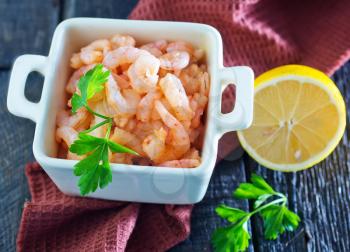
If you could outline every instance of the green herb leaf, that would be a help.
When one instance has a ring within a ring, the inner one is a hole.
[[[87,134],[81,133],[78,136],[79,138],[73,142],[73,143],[70,147],[70,152],[75,153],[79,155],[83,155],[95,149],[100,145],[106,143],[106,139],[102,138],[98,138]]]
[[[223,228],[219,228],[213,233],[212,240],[215,251],[224,252],[234,252],[243,251],[248,247],[250,236],[247,230],[247,222],[251,216],[258,213],[263,218],[265,231],[264,232],[266,239],[276,239],[278,235],[283,233],[286,231],[293,231],[298,227],[300,220],[299,216],[289,210],[286,206],[287,200],[286,196],[276,191],[261,177],[254,174],[251,179],[251,183],[241,183],[237,189],[233,193],[234,196],[242,199],[254,199],[254,211],[248,213],[242,210],[224,205],[219,205],[216,209],[217,214],[231,223],[231,225]]]
[[[112,152],[123,153],[129,153],[135,155],[140,155],[137,152],[128,148],[113,141],[109,140],[108,141],[108,145],[110,149]]]
[[[112,174],[108,158],[108,151],[115,152],[124,153],[128,153],[138,155],[136,152],[128,148],[118,144],[106,138],[100,138],[89,135],[84,133],[80,133],[77,140],[74,141],[69,150],[73,153],[80,155],[88,154],[88,156],[77,163],[74,167],[74,174],[77,176],[81,176],[78,183],[82,195],[85,195],[96,190],[98,186],[102,189],[109,184],[112,180]]]
[[[265,230],[264,234],[266,239],[270,239],[272,240],[276,239],[278,235],[284,233],[286,229],[287,231],[291,231],[295,230],[298,226],[300,220],[299,216],[292,212],[285,206],[271,205],[260,211],[260,215],[261,215],[264,221],[264,226]]]
[[[271,194],[266,194],[259,196],[254,203],[254,209],[258,208],[261,205],[268,199],[272,196],[274,195]]]
[[[240,220],[248,215],[248,213],[239,209],[229,207],[223,204],[222,204],[215,209],[215,210],[218,215],[223,218],[227,220],[232,223],[234,223]]]
[[[88,86],[87,87],[87,100],[91,99],[95,94],[101,92],[104,88],[104,83],[106,83],[110,74],[110,71],[108,70],[104,70],[102,64],[97,64],[93,69],[87,72],[93,71],[91,73],[91,77],[90,77]]]
[[[110,74],[110,71],[104,71],[102,64],[97,64],[96,66],[84,74],[79,80],[77,86],[80,91],[80,96],[76,92],[72,98],[72,112],[74,113],[80,108],[87,105],[87,101],[93,97],[97,93],[104,89],[104,83],[107,82],[108,78]]]
[[[212,237],[212,242],[216,252],[234,252],[245,251],[249,244],[250,235],[247,230],[247,222],[250,217],[246,217],[246,218],[239,222],[230,226],[222,228],[218,228],[214,233]]]
[[[80,155],[87,155],[84,159],[80,160],[74,167],[74,174],[80,177],[78,184],[82,196],[97,190],[98,187],[103,188],[107,186],[112,180],[112,173],[108,157],[109,152],[129,153],[134,155],[138,155],[138,153],[124,146],[109,140],[109,135],[111,131],[113,122],[113,118],[100,114],[93,110],[87,105],[87,101],[93,97],[96,93],[101,92],[104,88],[104,83],[107,82],[110,72],[105,70],[102,64],[97,64],[94,68],[90,70],[80,78],[77,85],[81,95],[74,93],[72,100],[72,112],[74,113],[80,108],[84,107],[91,113],[104,119],[106,119],[91,128],[79,133],[78,137],[69,148],[70,152]],[[104,138],[99,138],[87,134],[98,128],[107,124],[108,125],[108,129]]]
[[[276,193],[267,183],[263,178],[257,175],[253,174],[251,179],[252,183],[241,183],[234,193],[235,198],[246,199],[257,199],[261,196],[266,194],[270,194],[271,195],[276,194]]]
[[[92,192],[96,191],[97,187],[103,188],[106,184],[106,177],[111,176],[111,172],[108,161],[108,147],[106,143],[103,143],[96,148],[91,154],[84,159],[79,162],[75,165],[75,169],[74,171],[75,175],[80,176],[78,184],[82,196]],[[107,165],[103,158],[107,154]],[[106,175],[106,171],[110,174]]]

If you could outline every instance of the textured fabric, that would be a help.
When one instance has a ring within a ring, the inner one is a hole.
[[[190,215],[192,206],[181,206],[146,204],[141,204],[122,202],[100,200],[67,196],[60,192],[50,179],[38,164],[34,163],[26,166],[26,173],[32,198],[31,202],[25,203],[17,240],[17,251],[118,251],[127,251],[134,252],[143,251],[148,252],[165,251],[186,238],[190,230]]]
[[[129,16],[130,19],[178,21],[196,22],[208,24],[217,28],[223,37],[224,53],[224,66],[247,65],[252,67],[256,75],[277,66],[294,63],[312,66],[330,75],[350,58],[350,0],[315,0],[311,1],[299,0],[219,0],[203,0],[199,1],[183,0],[170,1],[166,0],[141,0]],[[235,133],[228,133],[219,141],[218,158],[222,159],[239,145]],[[226,100],[234,100],[234,91],[227,89],[223,96],[223,104],[227,104]]]
[[[169,20],[207,23],[217,28],[223,37],[224,47],[224,60],[226,66],[239,65],[250,65],[257,74],[276,66],[293,63],[305,64],[319,69],[330,75],[343,63],[349,59],[350,53],[350,1],[306,1],[296,0],[292,1],[260,0],[215,1],[205,0],[201,1],[179,0],[174,1],[160,0],[141,0],[130,16],[133,19]],[[27,165],[26,170],[33,201],[25,203],[17,243],[18,251],[164,251],[185,239],[190,231],[190,215],[192,206],[170,206],[106,201],[66,196],[61,193],[37,164]],[[219,143],[219,159],[223,158],[238,145],[235,134],[229,132]],[[223,110],[227,111],[234,98],[234,90],[228,90],[224,95]]]

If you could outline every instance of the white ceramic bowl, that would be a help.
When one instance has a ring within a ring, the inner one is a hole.
[[[58,145],[55,141],[56,115],[59,110],[65,107],[66,100],[64,88],[71,71],[69,65],[70,56],[91,41],[102,38],[107,38],[117,33],[131,34],[139,42],[146,42],[162,39],[187,41],[204,50],[206,54],[211,85],[207,114],[206,130],[202,153],[202,162],[200,166],[192,169],[142,166],[118,164],[112,164],[113,182],[103,189],[90,194],[89,197],[116,200],[144,202],[182,204],[195,203],[201,200],[205,194],[216,161],[218,140],[225,132],[246,128],[252,123],[253,109],[253,82],[254,76],[252,70],[247,66],[223,67],[223,52],[221,36],[216,29],[208,25],[192,23],[124,20],[89,18],[74,18],[62,22],[55,31],[48,57],[36,55],[23,55],[17,58],[13,66],[9,87],[7,103],[9,111],[15,115],[31,119],[36,123],[33,147],[34,156],[46,172],[62,192],[71,195],[79,195],[77,184],[78,177],[73,175],[73,167],[77,161],[60,159],[56,158]],[[45,78],[40,103],[34,103],[27,100],[24,95],[24,88],[28,74],[33,71],[39,71]],[[234,110],[227,114],[220,113],[222,92],[229,83],[234,83],[236,87],[236,102]]]

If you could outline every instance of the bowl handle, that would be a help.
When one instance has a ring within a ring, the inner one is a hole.
[[[229,131],[241,130],[247,128],[251,125],[253,117],[253,110],[254,88],[254,74],[251,68],[244,66],[238,66],[232,67],[223,68],[219,70],[219,79],[221,83],[221,94],[230,83],[234,84],[236,88],[236,100],[234,108],[232,112],[226,114],[222,114],[219,110],[216,116],[217,125],[221,134],[225,133]]]
[[[40,113],[40,103],[34,103],[26,99],[24,92],[25,84],[28,76],[31,71],[36,71],[45,76],[45,71],[47,63],[47,57],[38,55],[22,55],[15,60],[12,70],[10,78],[8,91],[7,102],[7,106],[9,111],[13,114],[17,116],[24,117],[33,120],[35,123]]]

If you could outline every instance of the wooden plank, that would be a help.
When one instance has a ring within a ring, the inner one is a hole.
[[[102,1],[96,0],[83,1],[79,0],[64,0],[64,10],[63,15],[64,19],[68,18],[77,17],[89,17],[112,18],[119,18],[123,19],[128,17],[129,14],[134,7],[138,1],[136,0],[127,0],[129,1],[121,0],[106,0]]]
[[[48,54],[49,46],[58,18],[58,1],[50,1],[32,0],[28,1],[18,0],[2,0],[0,3],[0,15],[1,19],[0,26],[0,43],[1,47],[0,54],[0,67],[3,68],[10,67],[16,57],[22,54]]]
[[[9,73],[8,71],[0,71],[0,138],[1,142],[0,147],[0,225],[0,251],[15,251],[15,242],[21,214],[24,201],[29,198],[28,187],[24,172],[24,167],[25,163],[35,160],[32,153],[32,144],[35,124],[31,121],[13,116],[7,110],[6,104]],[[28,92],[30,97],[36,96],[41,91],[35,88]]]
[[[350,179],[350,148],[349,139],[350,135],[349,118],[350,111],[347,109],[347,127],[345,135],[336,149],[327,159],[314,167],[307,170],[295,173],[287,173],[275,172],[264,168],[251,161],[246,163],[250,172],[256,172],[266,178],[276,189],[288,194],[288,196],[291,208],[299,214],[302,220],[300,228],[294,233],[283,235],[275,241],[267,241],[263,239],[262,223],[259,218],[254,218],[252,225],[255,233],[255,248],[259,251],[349,251],[350,249]],[[334,75],[334,79],[342,93],[348,108],[350,105],[350,61]]]
[[[246,177],[244,169],[244,164],[242,159],[235,161],[221,161],[217,166],[211,179],[207,192],[203,201],[195,205],[191,219],[191,233],[189,238],[169,251],[171,252],[190,251],[212,251],[211,242],[210,242],[212,233],[216,228],[226,226],[227,222],[217,216],[214,209],[221,203],[222,203],[245,210],[249,210],[248,202],[244,200],[237,200],[232,198],[232,191],[242,182],[244,182]],[[254,251],[252,243],[251,243],[248,251]]]

